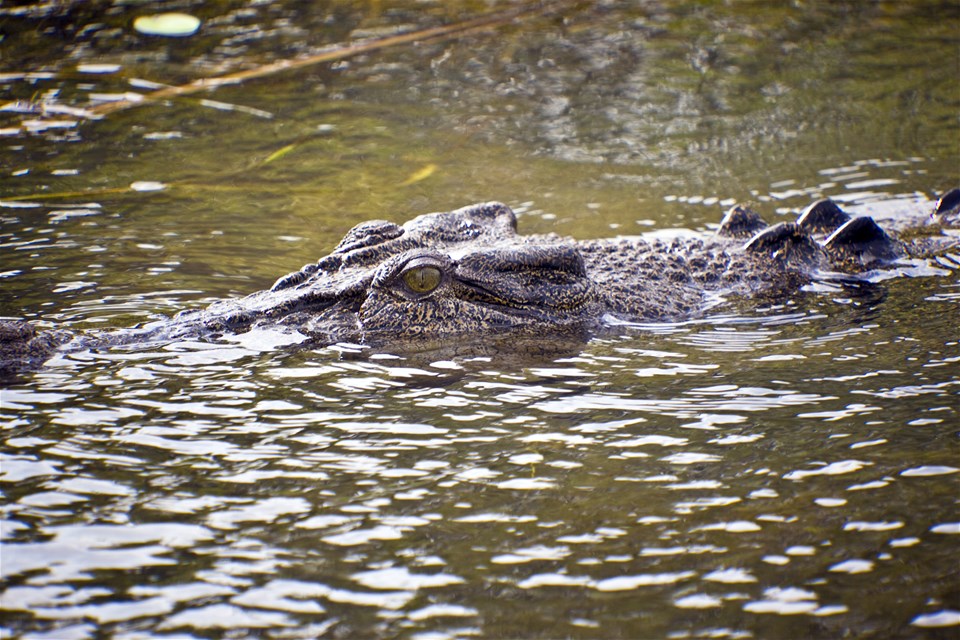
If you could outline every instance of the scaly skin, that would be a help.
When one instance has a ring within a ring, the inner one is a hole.
[[[500,203],[478,204],[451,212],[423,215],[400,226],[383,220],[360,224],[349,232],[330,255],[280,279],[272,288],[234,300],[226,300],[142,327],[75,335],[65,331],[39,332],[23,321],[0,321],[0,370],[13,371],[38,365],[57,352],[244,332],[257,326],[285,327],[311,338],[310,344],[346,341],[371,344],[420,342],[465,335],[586,335],[609,315],[627,321],[677,320],[698,314],[711,294],[742,296],[774,295],[795,290],[820,270],[855,272],[910,255],[956,246],[957,237],[940,234],[940,226],[954,226],[960,216],[960,189],[943,196],[933,217],[939,245],[928,240],[904,243],[892,238],[867,217],[851,219],[828,199],[811,205],[796,222],[767,227],[757,214],[739,205],[729,211],[715,237],[649,242],[635,238],[577,241],[553,235],[518,236],[514,212]]]

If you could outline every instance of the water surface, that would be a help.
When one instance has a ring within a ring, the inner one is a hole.
[[[731,302],[689,322],[624,327],[550,355],[399,353],[344,345],[300,351],[282,347],[270,333],[60,356],[39,371],[5,382],[2,393],[2,634],[12,637],[658,638],[954,637],[960,621],[957,539],[960,258],[954,252],[923,268],[906,266],[845,287],[821,284],[783,300]],[[0,314],[75,329],[129,326],[224,297],[247,294],[328,252],[350,226],[373,217],[401,222],[416,214],[497,198],[519,211],[521,231],[588,238],[672,228],[708,230],[734,201],[752,201],[770,222],[788,218],[821,195],[889,222],[928,213],[936,196],[958,183],[958,10],[954,3],[691,3],[581,4],[546,17],[527,17],[492,33],[393,49],[90,119],[74,112],[156,82],[174,84],[320,50],[331,43],[443,23],[505,3],[299,3],[183,3],[205,21],[200,34],[184,41],[144,37],[129,28],[133,17],[159,6],[114,4],[4,8],[0,183]],[[41,100],[41,112],[24,113],[24,100]]]

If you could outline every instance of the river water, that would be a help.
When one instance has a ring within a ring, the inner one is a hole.
[[[0,636],[24,638],[801,638],[955,638],[960,628],[958,399],[960,395],[960,255],[899,267],[846,286],[819,283],[786,299],[731,302],[689,322],[626,326],[549,355],[394,353],[351,345],[292,351],[269,333],[71,354],[2,384],[2,580]],[[98,3],[1,7],[0,314],[78,330],[128,326],[258,289],[328,252],[349,227],[373,217],[402,222],[414,215],[497,198],[518,210],[521,231],[590,238],[674,228],[709,230],[732,202],[751,201],[769,221],[785,220],[821,195],[886,221],[929,213],[937,196],[960,179],[959,11],[955,2],[579,3],[459,38],[402,46],[90,118],[82,111],[119,97],[319,51],[332,44],[441,24],[509,6],[493,2],[177,2],[204,21],[199,34],[181,40],[137,35],[130,21],[156,4]]]

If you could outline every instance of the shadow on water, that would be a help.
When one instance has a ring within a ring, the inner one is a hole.
[[[957,574],[958,408],[957,256],[852,282],[822,281],[784,298],[728,303],[688,322],[619,326],[530,355],[517,340],[463,342],[418,352],[344,345],[293,350],[266,335],[78,352],[5,384],[0,392],[2,521],[1,635],[26,638],[163,637],[639,638],[954,637],[960,621]],[[300,2],[181,2],[204,22],[197,36],[175,40],[137,35],[131,20],[164,7],[108,3],[24,4],[0,7],[4,71],[0,78],[0,314],[78,330],[125,327],[270,286],[277,276],[325,255],[351,226],[366,219],[406,220],[417,214],[498,198],[518,211],[521,231],[594,238],[672,228],[710,230],[733,202],[752,201],[770,223],[786,220],[821,195],[887,223],[927,214],[935,196],[958,183],[956,3],[580,3],[551,18],[525,18],[495,32],[392,49],[91,119],[78,112],[121,96],[317,52],[332,44],[451,22],[508,3]]]

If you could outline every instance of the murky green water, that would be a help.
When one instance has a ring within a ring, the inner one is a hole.
[[[936,275],[898,277],[846,289],[821,286],[783,301],[734,305],[689,323],[632,327],[551,358],[400,356],[345,346],[298,352],[272,348],[266,336],[71,355],[3,386],[1,635],[28,638],[468,638],[719,638],[956,637],[960,619],[957,425],[960,391],[957,255],[942,260]],[[528,17],[493,34],[401,47],[87,120],[75,113],[115,94],[144,91],[142,80],[174,84],[311,52],[354,37],[452,21],[502,3],[290,2],[180,3],[206,21],[199,35],[181,41],[137,36],[130,19],[158,6],[78,2],[56,13],[0,6],[0,100],[0,314],[71,328],[128,326],[218,298],[249,293],[327,252],[351,225],[499,199],[521,211],[520,230],[597,237],[675,227],[706,229],[732,201],[753,200],[768,219],[784,219],[822,194],[885,220],[922,210],[960,178],[959,12],[955,3],[688,3],[582,4],[545,18]],[[28,115],[11,101],[42,100],[45,111]]]

